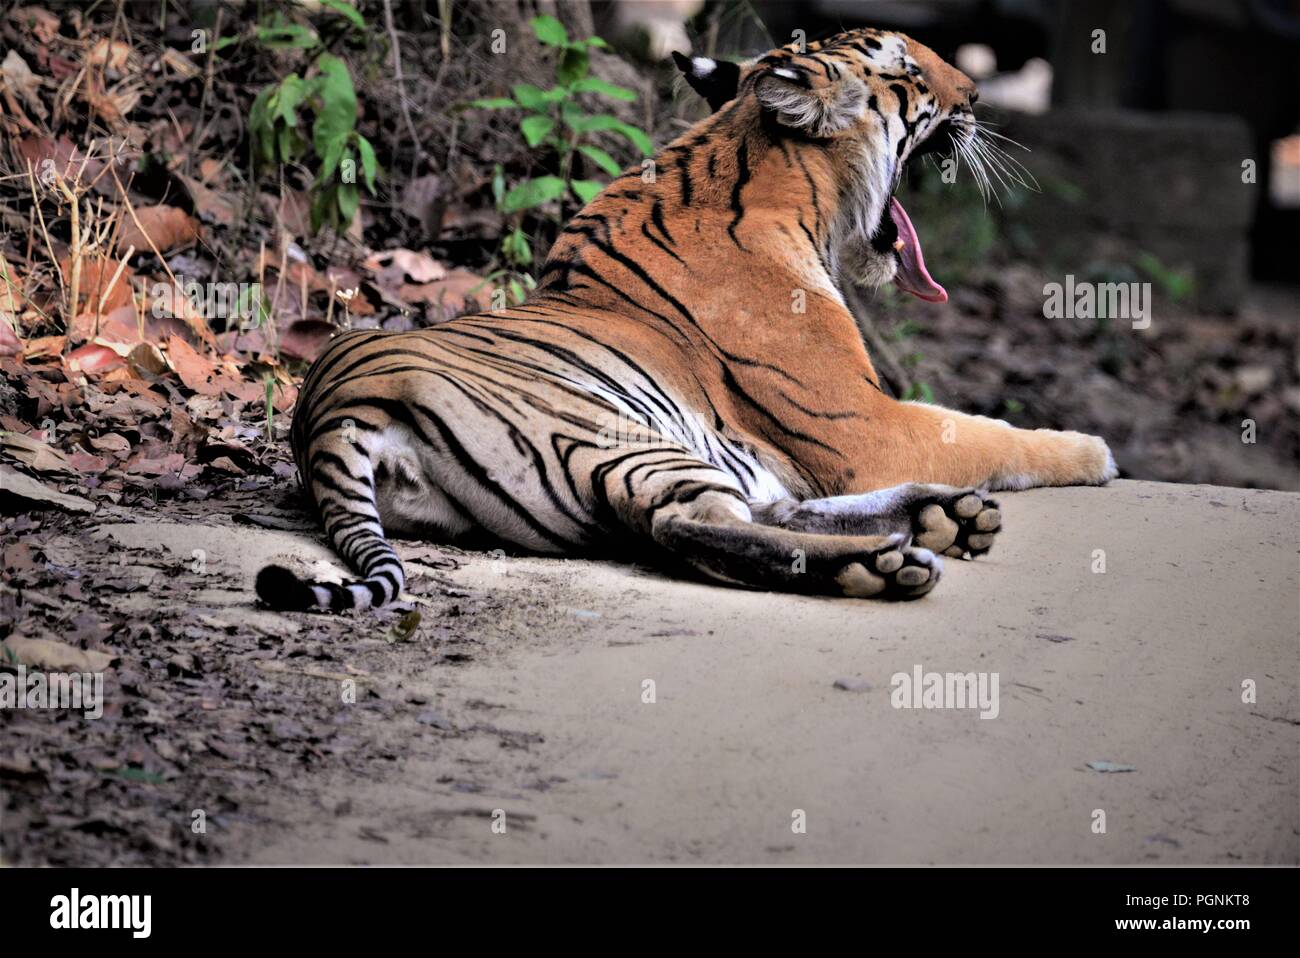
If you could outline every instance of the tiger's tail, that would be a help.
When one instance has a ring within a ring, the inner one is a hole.
[[[406,584],[401,560],[385,537],[375,496],[375,483],[370,455],[356,439],[355,424],[348,421],[349,428],[333,429],[300,446],[301,434],[295,434],[299,473],[324,522],[326,533],[337,553],[360,578],[340,583],[305,580],[283,566],[267,565],[258,572],[255,586],[258,597],[273,609],[289,611],[323,610],[332,612],[379,607],[397,599]]]

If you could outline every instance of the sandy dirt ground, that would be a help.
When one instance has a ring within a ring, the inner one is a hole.
[[[1122,481],[1102,489],[1037,490],[1003,497],[1006,530],[993,554],[974,563],[949,561],[940,587],[919,603],[890,604],[751,593],[669,580],[651,571],[604,563],[457,554],[459,568],[436,572],[420,565],[421,546],[407,546],[416,576],[435,575],[444,588],[416,603],[443,623],[461,597],[489,595],[464,620],[473,641],[458,655],[434,635],[399,643],[361,639],[357,666],[271,668],[275,680],[341,714],[340,683],[352,674],[385,706],[363,749],[384,759],[318,762],[244,790],[219,842],[227,863],[1287,863],[1300,862],[1300,559],[1300,494]],[[275,556],[328,564],[330,553],[303,534],[261,529],[111,524],[100,529],[123,546],[188,553],[199,541],[230,584]],[[983,720],[978,709],[893,708],[891,676],[923,671],[998,674],[998,715]],[[286,618],[250,608],[248,592],[226,586],[193,595],[194,606],[239,611],[264,635],[286,630]]]

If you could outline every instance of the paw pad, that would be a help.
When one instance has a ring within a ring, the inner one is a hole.
[[[1001,515],[996,503],[974,490],[954,490],[951,494],[928,497],[915,513],[913,521],[917,545],[954,558],[980,555],[989,551],[1001,526]]]
[[[845,565],[835,579],[845,596],[855,598],[882,597],[904,599],[921,597],[932,589],[941,575],[942,563],[929,549],[900,545]]]

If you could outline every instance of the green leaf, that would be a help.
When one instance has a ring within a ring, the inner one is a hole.
[[[547,15],[542,15],[532,19],[531,24],[535,34],[542,43],[552,46],[562,46],[568,42],[568,36],[567,31],[561,22],[553,16]]]
[[[294,158],[296,151],[295,152],[291,128],[286,126],[278,128],[277,135],[277,146],[280,162],[289,162]]]
[[[529,146],[536,147],[551,133],[556,124],[555,120],[547,116],[533,115],[525,118],[520,124],[520,128]]]
[[[589,145],[580,145],[577,150],[583,155],[590,159],[605,172],[612,177],[617,177],[622,171],[619,165],[610,154],[600,148]]]
[[[611,99],[632,102],[636,100],[638,95],[635,91],[609,83],[597,77],[586,77],[575,82],[571,88],[576,92],[586,92],[599,94]]]
[[[610,115],[601,114],[590,116],[566,116],[566,123],[577,134],[600,131],[612,131],[620,134],[629,140],[646,156],[653,154],[653,144],[644,132]]]
[[[569,85],[576,83],[587,75],[589,68],[589,61],[586,49],[579,47],[568,47],[563,51],[556,69],[556,78],[559,83]]]
[[[325,157],[332,142],[345,140],[354,129],[357,116],[357,100],[352,80],[345,63],[337,57],[328,53],[322,53],[315,62],[320,73],[317,79],[317,91],[320,101],[313,128],[313,145],[318,155]]]
[[[572,127],[573,123],[578,122],[586,118],[587,114],[577,102],[572,100],[567,100],[560,104],[559,112],[562,119],[566,124]]]
[[[418,610],[413,610],[404,615],[389,631],[386,637],[390,644],[410,641],[416,633],[420,624],[422,616]]]
[[[593,36],[581,42],[590,47],[604,48],[608,46],[607,42],[597,36]]]
[[[256,37],[262,44],[270,49],[309,49],[316,46],[319,41],[315,32],[307,27],[290,23],[282,23],[269,26],[257,26]]]
[[[377,169],[377,158],[373,147],[369,140],[360,134],[355,134],[355,138],[362,165],[363,173],[367,188],[371,193],[375,194],[375,184]]]
[[[920,383],[913,383],[904,394],[903,401],[918,401],[931,404],[935,401],[933,391],[927,383],[922,382]]]
[[[294,72],[283,79],[279,85],[273,88],[273,93],[268,105],[272,117],[282,119],[289,126],[296,126],[298,121],[298,110],[308,93],[308,84]]]
[[[364,30],[366,25],[364,19],[356,8],[341,0],[320,0],[323,6],[345,17],[358,29]]]
[[[604,184],[597,181],[587,180],[574,180],[571,184],[573,191],[581,200],[585,204],[589,203],[604,189]]]
[[[502,252],[508,261],[519,266],[527,266],[531,264],[533,259],[531,247],[527,236],[520,227],[516,227],[513,232],[508,235],[502,243]]]
[[[314,190],[311,195],[311,229],[313,233],[318,232],[326,222],[333,222],[337,215],[337,205],[334,194],[335,190]]]
[[[556,88],[549,90],[543,90],[531,84],[521,83],[512,87],[512,92],[517,103],[525,108],[541,112],[545,111],[549,105],[558,102],[566,97],[567,91],[562,88]]]
[[[323,184],[330,180],[338,168],[344,154],[345,141],[340,139],[330,142],[327,146],[326,151],[321,157],[321,164],[317,178],[317,183]]]
[[[494,167],[491,187],[495,205],[500,208],[503,200],[505,189],[505,185],[504,174],[502,166],[498,163]]]
[[[486,98],[471,101],[468,105],[472,108],[481,109],[505,109],[516,108],[521,105],[514,100],[509,98]]]
[[[355,183],[339,183],[337,193],[337,200],[341,224],[345,227],[351,223],[357,212],[360,200],[359,189]]]
[[[535,207],[561,196],[565,190],[565,181],[557,176],[545,176],[516,185],[505,195],[502,206],[505,212],[514,212]]]
[[[263,128],[268,131],[272,130],[275,124],[272,114],[273,110],[273,100],[278,90],[278,85],[272,85],[261,90],[256,97],[250,109],[249,122],[254,129]]]
[[[515,103],[527,109],[537,110],[544,105],[544,91],[532,84],[524,83],[518,83],[511,88]]]

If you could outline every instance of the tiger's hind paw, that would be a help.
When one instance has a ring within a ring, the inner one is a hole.
[[[863,557],[844,566],[835,578],[846,597],[860,598],[913,599],[923,596],[934,588],[942,574],[943,561],[930,550],[910,545],[899,536],[883,550]]]
[[[917,500],[912,518],[916,545],[953,558],[975,557],[988,553],[1001,527],[1001,516],[997,502],[986,497],[986,493],[973,489],[955,489]]]

